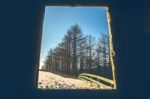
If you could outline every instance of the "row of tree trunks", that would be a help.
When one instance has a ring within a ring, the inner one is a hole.
[[[77,77],[79,73],[85,72],[92,73],[92,71],[99,68],[100,67],[107,67],[111,69],[110,59],[109,52],[109,43],[108,32],[107,34],[103,33],[100,34],[102,35],[98,38],[95,37],[91,35],[85,35],[83,34],[81,28],[79,27],[80,26],[76,24],[72,26],[68,30],[62,41],[63,42],[60,42],[56,48],[50,50],[46,58],[43,66],[43,70],[53,72],[59,72],[64,73],[70,75],[76,76]]]

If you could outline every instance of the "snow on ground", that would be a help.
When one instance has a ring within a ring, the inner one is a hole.
[[[84,80],[70,78],[66,78],[59,75],[55,74],[49,72],[39,71],[39,76],[38,80],[39,78],[38,84],[38,88],[45,89],[100,89],[100,87],[89,82]]]

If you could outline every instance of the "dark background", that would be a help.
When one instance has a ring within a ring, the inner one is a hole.
[[[150,59],[150,15],[149,6],[150,2],[143,0],[110,0],[109,5],[111,15],[112,23],[112,28],[114,44],[114,48],[116,53],[115,61],[116,65],[116,69],[118,88],[116,91],[101,91],[79,90],[61,90],[41,91],[36,89],[35,86],[38,61],[39,57],[41,37],[43,14],[44,16],[44,5],[47,3],[41,2],[46,0],[1,0],[0,3],[0,99],[44,99],[61,98],[72,99],[70,98],[79,99],[91,99],[89,98],[96,99],[131,99],[133,98],[148,99],[149,95],[150,83],[150,63],[149,65]],[[53,4],[64,3],[69,3],[73,5],[74,3],[93,4],[98,4],[101,0],[48,0]]]

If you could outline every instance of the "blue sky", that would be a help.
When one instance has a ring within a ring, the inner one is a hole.
[[[77,24],[80,26],[83,32],[83,34],[90,34],[96,37],[100,37],[101,35],[101,33],[108,33],[108,28],[106,12],[106,8],[102,7],[70,7],[52,6],[47,6],[45,10],[44,21],[43,25],[42,38],[41,48],[40,59],[40,67],[43,63],[44,59],[47,55],[48,52],[50,48],[53,48],[57,46],[60,41],[61,43],[62,38],[63,38],[67,31],[72,25]]]

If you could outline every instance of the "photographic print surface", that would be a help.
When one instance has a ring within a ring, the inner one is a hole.
[[[45,11],[43,26],[42,39],[41,47],[39,72],[38,77],[38,88],[43,89],[114,89],[114,80],[111,60],[110,51],[110,41],[109,24],[107,14],[107,7],[79,7],[57,6],[46,6]]]

